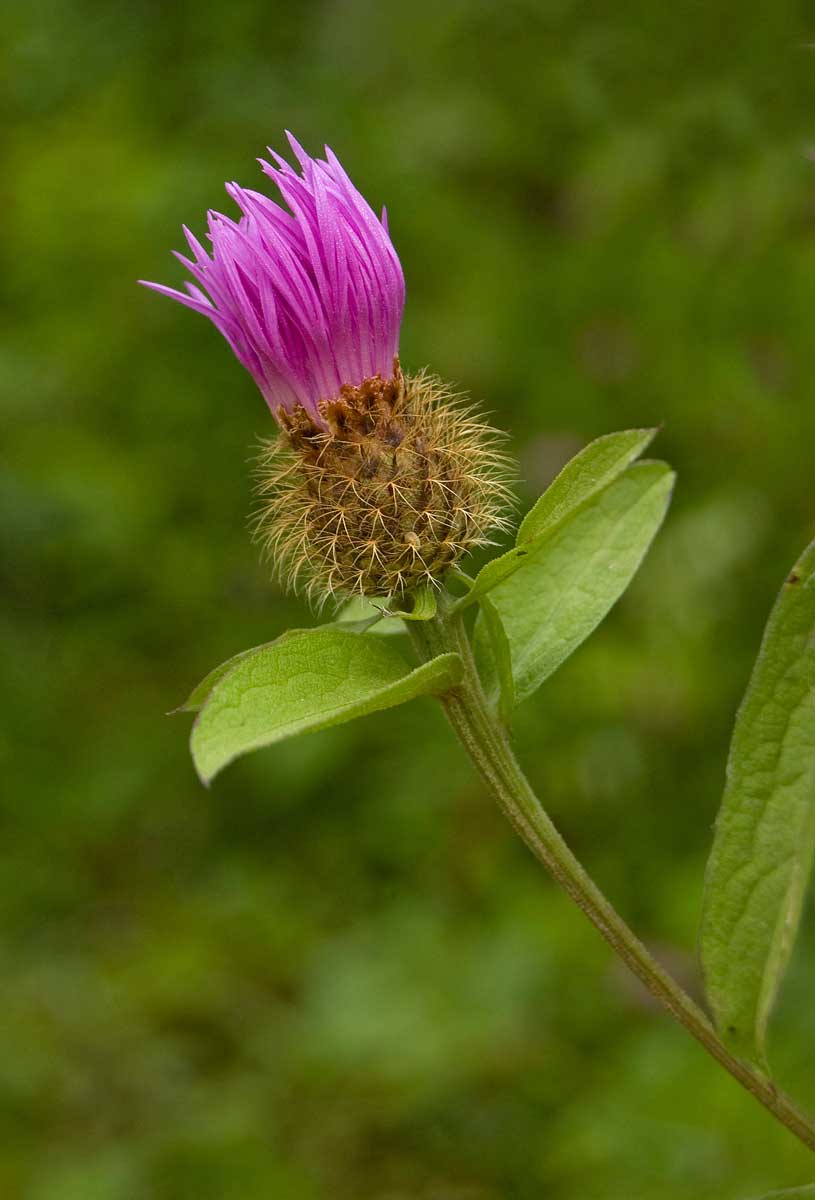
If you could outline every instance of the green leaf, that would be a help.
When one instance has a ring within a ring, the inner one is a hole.
[[[418,620],[423,621],[432,619],[436,615],[437,607],[437,592],[435,588],[428,586],[414,593],[412,597],[412,606],[407,610],[392,610],[392,615],[408,620]]]
[[[665,463],[643,461],[627,468],[621,476],[555,526],[530,549],[522,566],[491,590],[490,598],[500,617],[509,644],[517,703],[532,694],[597,626],[629,584],[665,516],[675,476]],[[476,656],[489,698],[494,701],[500,693],[500,681],[481,614],[475,630]]]
[[[626,430],[605,435],[593,441],[570,460],[525,517],[519,528],[516,540],[518,545],[534,540],[539,534],[589,500],[621,474],[647,447],[656,436],[657,428]]]
[[[386,610],[386,601],[371,601],[361,597],[355,597],[341,610],[337,618],[337,623],[341,629],[353,628],[358,630],[386,636],[404,634],[405,629],[401,619],[394,616]]]
[[[360,597],[352,598],[340,612],[338,620],[341,624],[366,622],[379,633],[400,633],[405,631],[400,622],[404,620],[413,620],[424,621],[432,619],[436,615],[437,607],[437,590],[431,586],[421,589],[408,598],[412,606],[406,609],[392,608],[392,601],[384,600],[370,600]],[[384,627],[376,627],[373,623],[381,621]]]
[[[793,945],[815,849],[815,542],[811,543],[789,575],[770,616],[753,673],[736,720],[727,767],[726,783],[706,875],[700,949],[708,996],[721,1036],[734,1051],[766,1068],[765,1041],[767,1021]]]
[[[313,632],[317,629],[331,629],[336,627],[335,623],[304,630],[296,629],[287,631],[275,640],[243,651],[225,661],[208,673],[194,689],[186,701],[167,715],[173,715],[185,712],[198,712],[216,684],[240,662],[266,648],[291,637]],[[341,627],[346,631],[357,632],[369,632],[373,623],[381,621],[381,614],[374,610],[372,614],[358,611],[354,619],[342,619]],[[401,625],[387,630],[388,633],[402,632]],[[386,631],[375,628],[377,633]]]
[[[606,435],[592,442],[568,463],[522,521],[513,549],[487,563],[478,574],[470,590],[457,604],[456,608],[464,608],[509,577],[523,565],[527,556],[541,540],[613,482],[644,450],[656,434],[657,429],[634,429]]]
[[[192,758],[203,782],[208,783],[219,771],[238,756],[299,733],[317,730],[405,702],[420,695],[442,693],[460,682],[463,667],[457,654],[443,654],[413,670],[389,641],[333,626],[298,632],[238,658],[237,664],[214,684],[194,724],[191,739]]]
[[[253,647],[241,652],[222,663],[209,672],[199,684],[192,691],[186,701],[176,708],[169,715],[185,712],[198,712],[217,683],[236,666],[245,659],[256,654],[274,642]],[[286,637],[303,631],[296,630],[288,632],[281,636]]]
[[[497,704],[499,719],[508,727],[516,701],[510,646],[499,612],[489,596],[482,596],[480,602],[480,617],[475,636],[483,635],[488,640],[488,647],[484,647],[481,652],[484,656],[489,655],[491,675],[498,690]],[[476,654],[478,659],[479,649],[476,643]]]

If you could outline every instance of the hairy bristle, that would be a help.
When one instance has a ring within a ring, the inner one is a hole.
[[[391,599],[411,594],[424,585],[437,586],[447,569],[474,547],[490,543],[490,535],[507,527],[506,513],[513,503],[511,460],[501,451],[501,436],[481,419],[476,409],[436,377],[423,373],[405,378],[397,365],[393,378],[372,377],[357,388],[344,387],[338,399],[320,406],[320,425],[302,409],[278,415],[283,428],[279,437],[263,443],[257,470],[260,507],[255,518],[255,534],[285,585],[304,589],[312,600],[358,595]]]

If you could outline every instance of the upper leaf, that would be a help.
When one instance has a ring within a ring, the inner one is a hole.
[[[516,546],[508,552],[491,560],[481,569],[468,592],[458,603],[459,608],[465,607],[510,576],[523,565],[528,554],[540,541],[611,483],[640,455],[656,434],[656,429],[635,429],[605,435],[592,442],[568,463],[522,521],[516,539]]]
[[[200,778],[206,783],[237,756],[302,732],[316,730],[403,703],[419,695],[444,692],[461,680],[462,664],[457,654],[443,654],[413,670],[390,641],[330,626],[293,633],[234,660],[231,669],[214,682],[193,727],[190,749]]]
[[[815,541],[792,570],[771,613],[754,670],[736,720],[727,767],[726,786],[716,824],[714,843],[707,870],[700,947],[707,991],[721,1036],[738,1053],[765,1067],[765,1036],[769,1014],[793,945],[815,848]]]
[[[335,623],[341,628],[373,633],[380,636],[391,636],[405,633],[405,627],[401,619],[392,614],[385,606],[385,601],[374,602],[358,596],[351,599],[339,612]]]
[[[517,703],[532,694],[596,627],[629,584],[665,516],[675,476],[665,463],[644,461],[629,467],[621,476],[559,522],[537,543],[531,543],[522,566],[492,589],[489,598],[500,618],[509,644]],[[489,696],[494,699],[499,693],[498,673],[489,647],[484,615],[476,622],[476,650],[479,669]]]
[[[438,594],[434,586],[424,586],[408,597],[412,606],[408,609],[390,609],[390,615],[407,620],[424,621],[432,619],[436,615]]]
[[[477,661],[488,656],[491,685],[488,685],[489,699],[497,701],[498,718],[508,728],[516,702],[515,684],[512,667],[511,647],[499,611],[489,596],[481,596],[479,616],[475,631],[475,651]],[[480,645],[482,638],[486,640],[487,646]],[[482,674],[479,663],[479,673]]]
[[[392,608],[392,602],[384,599],[372,601],[359,596],[352,598],[339,613],[338,621],[342,624],[367,622],[367,627],[378,634],[393,634],[405,632],[402,621],[428,621],[436,615],[438,594],[435,588],[429,586],[417,590],[409,599],[411,605],[409,609]]]
[[[518,544],[531,541],[553,524],[576,509],[618,477],[633,461],[641,455],[657,434],[657,428],[627,430],[608,434],[595,439],[566,464],[556,478],[526,515],[519,528],[516,540]]]

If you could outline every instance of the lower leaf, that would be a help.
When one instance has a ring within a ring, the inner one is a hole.
[[[791,571],[769,619],[753,674],[737,717],[727,767],[727,779],[706,876],[700,948],[708,996],[721,1037],[737,1053],[764,1066],[766,1023],[792,948],[815,852],[815,541]]]
[[[211,687],[193,727],[190,746],[196,770],[205,784],[236,757],[294,735],[320,729],[401,704],[420,695],[444,693],[461,681],[462,662],[457,654],[443,654],[413,670],[390,640],[332,626],[294,633],[233,659],[229,669]]]

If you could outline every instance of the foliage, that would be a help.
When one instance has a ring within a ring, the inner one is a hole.
[[[402,655],[385,639],[335,626],[285,635],[270,645],[242,655],[215,680],[207,695],[201,699],[201,710],[193,728],[191,747],[194,764],[203,782],[209,783],[216,773],[240,755],[301,733],[315,731],[401,704],[422,695],[441,694],[461,680],[461,661],[456,654],[444,654],[412,670]]]
[[[727,771],[727,785],[717,821],[715,842],[708,870],[701,947],[708,993],[723,1036],[739,1054],[766,1067],[765,1041],[768,1018],[795,941],[815,851],[815,546],[813,542],[790,571],[769,621],[757,664],[737,719]]]
[[[619,478],[536,537],[521,541],[521,529],[515,549],[485,565],[475,582],[474,593],[493,565],[500,571],[502,561],[510,560],[515,570],[489,590],[489,601],[501,620],[506,635],[513,676],[513,692],[516,703],[530,696],[596,627],[628,585],[664,517],[675,476],[665,464],[641,462],[627,469]],[[484,681],[490,694],[500,690],[484,625],[476,628]]]

